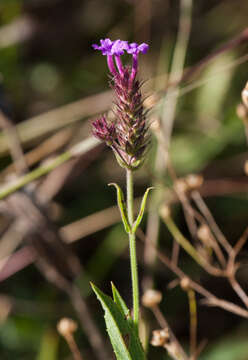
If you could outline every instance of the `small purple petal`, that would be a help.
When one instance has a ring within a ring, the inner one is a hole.
[[[112,55],[111,53],[112,45],[113,47],[113,42],[108,38],[104,39],[101,39],[100,42],[100,46],[96,44],[93,44],[92,46],[95,50],[99,50],[102,51],[102,55]]]
[[[124,54],[124,50],[128,50],[129,46],[127,41],[117,40],[113,42],[113,45],[111,49],[111,53],[112,55],[116,55],[119,56]]]
[[[129,47],[127,51],[130,54],[136,54],[136,55],[140,52],[142,52],[144,54],[148,51],[149,47],[149,45],[145,43],[143,43],[140,45],[139,45],[136,43],[133,43],[129,44]]]
[[[143,53],[144,54],[146,54],[149,48],[149,45],[145,43],[141,43],[143,44],[139,45],[139,48],[138,46],[139,51]]]

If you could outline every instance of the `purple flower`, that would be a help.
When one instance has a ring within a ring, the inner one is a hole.
[[[124,50],[128,50],[129,48],[128,41],[117,40],[113,42],[113,45],[111,49],[111,55],[114,55],[119,56],[124,54]]]
[[[147,53],[148,49],[149,49],[149,45],[145,43],[143,43],[139,45],[136,43],[131,43],[128,48],[127,51],[130,54],[136,55],[140,52],[144,53],[143,54]]]
[[[93,44],[92,46],[95,50],[99,50],[102,51],[102,55],[112,55],[112,53],[111,51],[113,46],[113,42],[108,38],[104,39],[101,39],[100,42],[101,45]]]

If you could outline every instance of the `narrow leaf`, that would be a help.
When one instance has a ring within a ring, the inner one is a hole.
[[[129,233],[131,232],[131,228],[128,220],[127,211],[123,193],[120,187],[115,183],[110,183],[109,186],[113,186],[116,188],[117,192],[117,201],[121,216],[124,227],[126,232]]]
[[[124,317],[126,317],[128,319],[130,316],[130,311],[126,305],[123,299],[117,289],[113,283],[114,282],[111,282],[113,298],[115,303],[118,305]]]
[[[105,312],[105,320],[107,329],[117,360],[146,360],[145,354],[139,339],[135,331],[134,326],[126,318],[123,314],[123,309],[121,310],[119,306],[108,296],[106,295],[99,289],[93,284],[91,284],[92,288],[100,302]]]
[[[132,233],[135,233],[141,222],[144,214],[146,203],[149,191],[155,188],[153,187],[148,187],[143,197],[141,204],[139,213],[136,220],[133,225],[132,229]]]

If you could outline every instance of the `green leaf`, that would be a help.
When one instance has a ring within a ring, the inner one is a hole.
[[[128,321],[124,315],[124,310],[108,296],[106,295],[99,289],[93,284],[91,283],[92,288],[100,302],[105,312],[105,320],[107,329],[117,360],[146,360],[145,354],[139,339],[134,328],[133,324]],[[118,296],[116,290],[114,295]]]
[[[143,197],[141,204],[140,210],[136,220],[133,225],[132,229],[132,233],[135,233],[141,222],[144,214],[146,203],[149,191],[155,188],[153,187],[149,187],[146,191]]]
[[[123,193],[120,187],[115,183],[111,183],[107,185],[109,186],[113,186],[116,188],[117,192],[117,201],[121,216],[124,227],[126,232],[129,233],[131,232],[131,228],[128,220],[127,211]]]
[[[118,305],[124,317],[128,319],[129,317],[130,319],[130,311],[126,305],[123,299],[113,283],[114,282],[111,282],[113,298],[115,303]]]

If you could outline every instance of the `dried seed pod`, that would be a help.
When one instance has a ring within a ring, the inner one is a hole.
[[[197,236],[199,239],[200,240],[205,244],[209,246],[210,246],[211,240],[211,234],[210,230],[208,226],[204,224],[205,225],[202,225],[198,228],[197,232]]]
[[[151,345],[155,346],[156,347],[161,347],[166,345],[169,341],[170,337],[168,328],[164,328],[166,329],[156,330],[155,329],[152,333]]]
[[[64,337],[66,337],[70,336],[76,331],[78,326],[76,322],[73,320],[69,318],[63,318],[58,322],[57,327],[57,329],[60,334]]]
[[[183,278],[182,278],[180,282],[180,287],[181,285],[182,290],[187,291],[191,290],[190,289],[190,282],[189,278],[185,277]]]
[[[151,308],[157,305],[161,302],[162,298],[162,293],[156,290],[152,289],[148,289],[144,294],[142,297],[142,302],[143,306],[148,307],[146,308]]]
[[[185,179],[181,178],[183,179],[180,179],[176,180],[175,184],[174,185],[176,191],[180,193],[184,193],[188,191],[189,190],[187,182],[186,183]]]
[[[203,176],[199,174],[190,174],[186,176],[185,181],[187,185],[189,190],[195,190],[201,187],[203,183]]]

